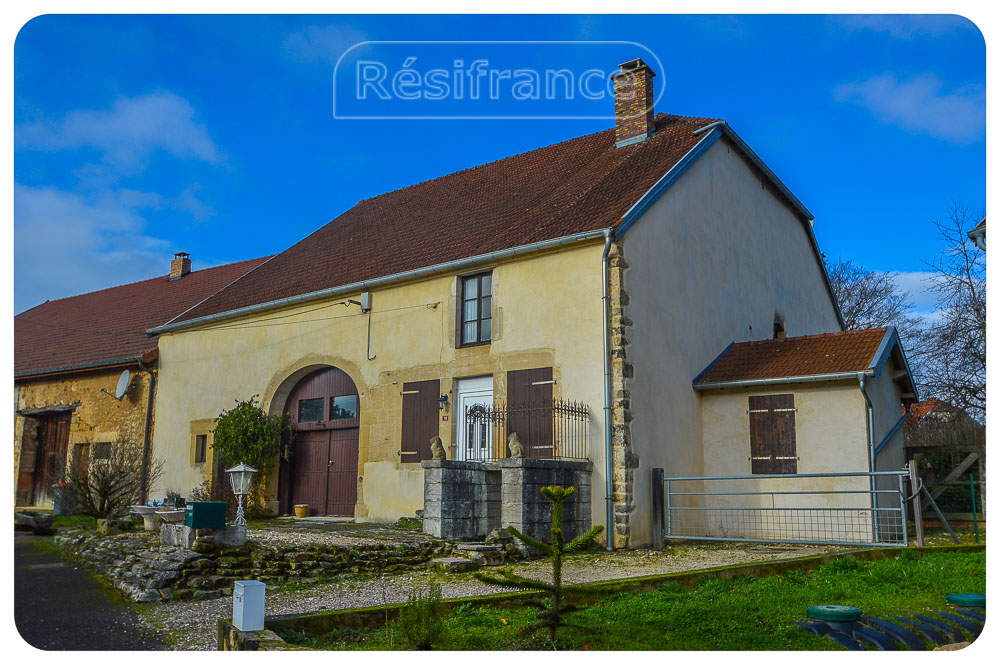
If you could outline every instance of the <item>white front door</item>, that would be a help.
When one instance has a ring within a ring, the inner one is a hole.
[[[456,407],[455,419],[456,423],[456,444],[455,459],[462,461],[484,460],[489,459],[492,441],[492,428],[487,422],[469,423],[467,414],[476,407],[491,408],[493,404],[493,376],[458,380],[455,403]]]

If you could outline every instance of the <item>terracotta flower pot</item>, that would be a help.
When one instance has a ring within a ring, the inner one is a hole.
[[[307,516],[308,512],[308,504],[296,504],[294,507],[295,516],[298,518],[303,518]]]

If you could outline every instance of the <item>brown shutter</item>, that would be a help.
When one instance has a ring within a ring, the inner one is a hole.
[[[526,448],[527,457],[548,458],[554,457],[553,425],[553,390],[552,385],[553,371],[551,367],[509,371],[507,375],[507,406],[508,412],[507,433],[517,432]]]
[[[430,447],[430,439],[439,434],[438,417],[438,400],[440,393],[440,381],[436,380],[403,383],[401,453],[400,462],[417,462],[432,458]]]
[[[749,412],[751,460],[752,474],[797,474],[794,394],[781,394],[779,395],[750,396],[748,402]]]

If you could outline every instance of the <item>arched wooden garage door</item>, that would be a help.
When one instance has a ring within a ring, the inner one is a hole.
[[[297,384],[290,395],[285,408],[297,428],[290,461],[284,465],[281,481],[287,483],[286,489],[282,494],[282,512],[290,513],[295,504],[309,504],[309,515],[353,516],[357,497],[358,446],[359,434],[359,401],[357,387],[346,373],[336,368],[330,367],[310,374]]]

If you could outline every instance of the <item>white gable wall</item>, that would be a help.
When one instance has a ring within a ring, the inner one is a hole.
[[[873,405],[873,422],[874,444],[877,448],[893,430],[902,416],[902,408],[899,385],[891,378],[898,368],[891,358],[886,363],[880,375],[867,381],[866,390]],[[899,427],[888,442],[876,455],[875,471],[897,471],[902,469],[905,463],[904,440],[903,428]],[[898,498],[893,494],[880,494],[878,497],[879,507],[898,508]],[[898,481],[890,477],[878,479],[878,489],[883,490],[898,490]]]
[[[771,338],[776,310],[784,316],[788,336],[838,331],[841,327],[803,223],[791,209],[774,196],[732,146],[719,139],[629,230],[622,241],[629,266],[624,282],[630,301],[624,312],[635,324],[628,332],[627,358],[634,366],[634,377],[625,384],[631,392],[631,438],[641,466],[636,470],[630,546],[640,546],[651,543],[650,474],[653,467],[663,467],[667,476],[704,474],[699,396],[691,387],[692,379],[733,341]]]

